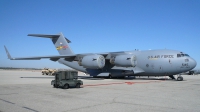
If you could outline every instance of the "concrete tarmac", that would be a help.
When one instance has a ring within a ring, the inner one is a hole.
[[[40,72],[22,71],[12,71],[0,70],[0,112],[55,112],[123,112],[135,112],[139,111],[158,112],[200,112],[200,76],[183,76],[185,81],[177,81],[166,79],[164,77],[156,78],[158,77],[152,78],[143,77],[139,78],[113,79],[91,78],[82,78],[84,85],[79,89],[75,88],[65,89],[58,88],[54,88],[50,83],[54,78],[53,76],[43,76]]]

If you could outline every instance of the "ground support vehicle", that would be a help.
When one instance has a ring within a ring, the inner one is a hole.
[[[72,87],[81,88],[79,87],[84,84],[83,83],[82,81],[77,79],[78,77],[78,73],[77,71],[70,70],[66,71],[58,71],[54,73],[55,78],[56,79],[51,81],[51,85],[54,85],[52,86],[56,88],[60,87],[64,89],[69,89],[67,88]]]
[[[44,68],[42,71],[42,75],[51,75],[49,76],[54,75],[54,73],[58,70],[54,69]]]

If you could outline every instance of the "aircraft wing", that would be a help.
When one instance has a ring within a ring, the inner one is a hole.
[[[60,59],[61,58],[65,58],[66,61],[78,61],[78,57],[84,56],[87,55],[92,55],[92,53],[78,54],[63,55],[48,56],[41,56],[27,57],[14,57],[16,58],[11,57],[10,53],[9,52],[6,47],[7,46],[4,46],[6,53],[8,57],[8,59],[13,60],[39,60],[43,58],[48,58],[53,61],[56,61]],[[108,53],[104,53],[100,55],[106,56],[107,54]]]
[[[26,57],[14,57],[16,58],[11,57],[10,53],[9,52],[6,47],[7,46],[4,46],[6,53],[8,57],[8,59],[13,60],[39,60],[43,58],[49,58],[50,60],[55,61],[59,60],[61,58],[65,58],[66,61],[78,61],[79,57],[82,57],[88,55],[94,55],[94,53],[88,53],[78,54],[61,55],[49,56],[42,56]],[[96,54],[101,55],[105,57],[105,59],[109,59],[113,56],[124,54],[126,52],[120,51],[122,52],[109,52],[99,53],[95,53]]]
[[[4,46],[6,53],[8,57],[8,59],[13,60],[39,60],[43,58],[46,58],[51,60],[52,61],[56,61],[60,59],[60,58],[64,58],[67,61],[78,61],[79,57],[82,57],[88,55],[93,55],[94,53],[77,54],[62,55],[48,56],[42,56],[26,57],[14,57],[16,58],[11,57],[10,53],[9,52],[6,47],[7,46]],[[111,69],[113,69],[124,70],[129,72],[129,70],[131,74],[133,70],[134,72],[134,74],[144,73],[145,71],[138,67],[133,67],[135,68],[129,67],[128,68],[122,67],[116,67],[116,66]],[[107,53],[97,53],[98,55],[102,55],[106,58],[104,59],[109,59],[113,56],[124,54],[124,52],[111,52]]]

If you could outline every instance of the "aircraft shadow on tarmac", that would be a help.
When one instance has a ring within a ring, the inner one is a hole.
[[[104,80],[104,78],[94,78],[90,76],[78,76],[78,79],[93,80]],[[46,79],[54,79],[56,77],[19,77],[22,78],[33,78]]]
[[[135,77],[137,78],[133,77],[126,77],[124,78],[111,78],[114,80],[163,80],[170,81],[174,81],[174,80],[166,78],[157,78],[155,77],[156,78],[152,77],[154,78],[150,77],[149,78],[147,77],[143,78],[145,77]],[[78,79],[91,80],[105,80],[110,78],[103,77],[93,78],[95,77],[89,76],[78,76]],[[54,79],[54,77],[19,77],[22,78],[32,78],[47,79]],[[185,80],[184,80],[182,81],[187,81]]]
[[[123,79],[119,79],[118,77],[118,80],[154,80],[167,81],[175,81],[177,80],[165,78],[151,77],[147,78],[149,77],[126,77]],[[185,81],[187,80],[182,80]],[[117,79],[116,77],[115,79]]]
[[[96,78],[89,76],[78,76],[78,80],[79,79],[92,80],[104,80],[104,78]]]
[[[34,78],[47,79],[54,79],[54,77],[19,77],[22,78]]]
[[[142,77],[136,77],[138,78],[132,77],[127,77],[123,78],[111,78],[114,80],[169,80],[169,81],[173,79],[163,78],[155,78],[149,77],[151,78],[145,77],[146,78]],[[110,78],[107,77],[95,77],[95,78],[91,76],[78,76],[79,79],[92,80],[105,80]]]
[[[126,77],[124,78],[111,78],[114,80],[159,80],[163,81],[161,80],[166,81],[176,81],[171,79],[166,78],[162,78],[152,77],[147,78],[149,77]],[[90,76],[79,76],[79,79],[94,80],[103,80],[110,79],[106,77],[102,77],[94,78]],[[187,80],[182,80],[185,81]]]

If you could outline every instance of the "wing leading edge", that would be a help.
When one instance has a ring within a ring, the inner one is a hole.
[[[28,57],[18,57],[12,58],[7,48],[5,47],[7,46],[4,46],[8,59],[13,60],[39,60],[43,58],[48,58],[53,61],[56,61],[61,58],[65,58],[66,60],[69,59],[69,62],[72,58],[76,59],[74,58],[78,55],[72,54],[74,55],[62,55],[48,56],[42,56]]]
[[[53,61],[56,61],[60,59],[61,58],[65,58],[66,61],[78,61],[78,57],[82,57],[88,55],[92,55],[93,53],[78,54],[72,54],[66,55],[62,55],[48,56],[41,56],[27,57],[14,57],[16,58],[11,57],[11,56],[7,48],[5,47],[7,46],[4,46],[8,59],[13,60],[39,60],[43,58],[48,58]],[[104,53],[100,55],[107,56],[107,53]]]

